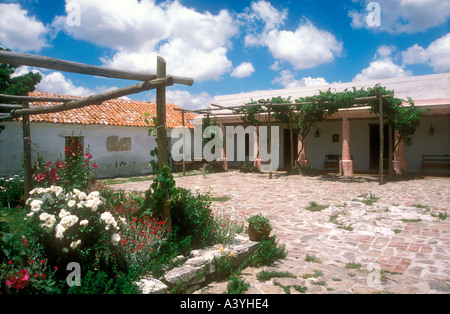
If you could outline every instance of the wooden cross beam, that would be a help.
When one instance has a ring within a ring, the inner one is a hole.
[[[21,65],[39,67],[56,70],[67,72],[85,74],[113,78],[141,81],[150,81],[157,78],[157,74],[151,74],[120,70],[90,65],[47,57],[22,53],[7,51],[0,51],[0,63],[5,63],[17,65]],[[180,84],[192,86],[193,82],[192,78],[174,76],[168,75],[173,78],[174,84]]]

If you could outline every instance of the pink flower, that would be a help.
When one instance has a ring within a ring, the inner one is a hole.
[[[16,289],[24,289],[30,277],[29,271],[25,269],[23,269],[19,271],[19,272],[15,274],[18,275],[18,278],[12,275],[8,277],[5,282],[7,286],[11,286]]]
[[[92,166],[94,168],[98,168],[98,164],[97,163],[93,163]]]

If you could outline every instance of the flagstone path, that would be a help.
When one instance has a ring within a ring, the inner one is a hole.
[[[272,267],[263,267],[268,270],[289,271],[297,278],[275,278],[265,282],[259,282],[255,275],[263,269],[246,268],[240,276],[252,285],[247,293],[263,294],[270,293],[300,293],[293,287],[306,287],[308,293],[450,293],[450,218],[445,218],[450,212],[450,177],[428,177],[410,180],[398,180],[379,185],[377,176],[359,176],[349,177],[327,176],[308,177],[300,176],[288,176],[283,173],[275,173],[270,180],[267,174],[241,173],[235,170],[224,173],[176,177],[176,185],[206,193],[212,185],[214,197],[228,196],[228,201],[214,202],[214,206],[244,217],[259,213],[270,219],[279,243],[286,246],[289,255]],[[147,190],[151,182],[135,182],[113,186],[118,189],[141,191]],[[223,293],[226,289],[227,282],[217,282],[195,293]],[[310,202],[329,206],[321,211],[311,211],[307,209]]]

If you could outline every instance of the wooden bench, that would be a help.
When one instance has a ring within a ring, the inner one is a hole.
[[[450,155],[422,155],[422,159],[421,170],[423,174],[427,169],[433,168],[444,169],[450,170]]]
[[[185,161],[185,167],[186,171],[191,170],[196,170],[202,167],[205,160],[204,158],[200,159],[194,158],[194,160],[189,161]],[[174,162],[172,159],[172,168],[174,172],[182,172],[183,166],[183,162]]]
[[[338,172],[339,170],[339,162],[341,159],[341,155],[333,154],[327,154],[325,157],[325,161],[323,164],[323,169],[326,170],[330,170]]]

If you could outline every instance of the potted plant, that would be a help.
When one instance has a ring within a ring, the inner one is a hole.
[[[248,231],[249,239],[252,241],[260,241],[265,235],[267,238],[270,234],[272,227],[271,229],[270,221],[266,218],[260,214],[256,215],[254,215],[247,219],[249,223],[248,227]]]

